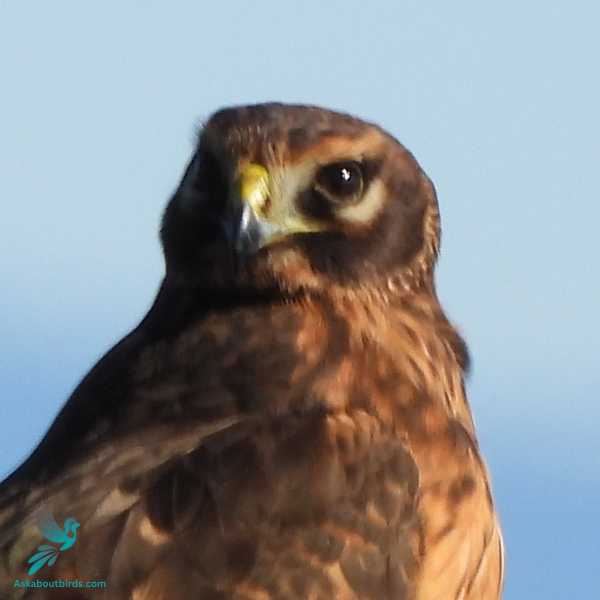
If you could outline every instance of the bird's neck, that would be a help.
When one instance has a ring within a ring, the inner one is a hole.
[[[330,295],[326,299],[306,301],[301,304],[305,314],[305,336],[316,345],[327,344],[326,331],[337,326],[339,335],[345,336],[350,365],[355,369],[364,368],[364,377],[381,378],[377,385],[388,378],[394,378],[440,408],[440,412],[459,419],[468,429],[472,429],[472,420],[464,392],[464,376],[468,368],[469,358],[465,343],[446,317],[432,289],[420,292],[400,294],[394,296],[352,295]],[[413,397],[409,394],[400,397]]]

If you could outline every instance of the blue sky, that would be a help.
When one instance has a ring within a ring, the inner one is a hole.
[[[600,546],[597,536],[600,493],[599,321],[600,281],[597,275],[599,204],[596,180],[600,157],[600,85],[598,75],[600,5],[590,2],[393,2],[202,2],[108,1],[104,3],[0,1],[0,196],[2,207],[0,246],[0,478],[25,458],[80,378],[112,344],[137,323],[151,303],[164,269],[157,236],[161,212],[184,167],[199,123],[220,106],[270,100],[308,102],[348,111],[382,124],[413,151],[437,186],[443,217],[443,250],[438,272],[438,290],[449,314],[467,338],[474,359],[469,394],[492,475],[507,545],[506,599],[586,598],[598,593]]]

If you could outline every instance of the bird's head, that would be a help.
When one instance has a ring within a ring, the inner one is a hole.
[[[65,519],[63,528],[66,534],[77,532],[75,531],[80,527],[80,523],[75,519],[71,517],[70,517],[66,519]]]
[[[221,110],[212,116],[200,133],[197,149],[164,216],[162,238],[167,264],[167,276],[213,289],[238,287],[255,290],[277,289],[285,294],[371,288],[408,289],[432,283],[432,272],[439,244],[439,220],[434,188],[411,154],[396,140],[376,126],[346,115],[314,107],[277,104],[266,104]]]

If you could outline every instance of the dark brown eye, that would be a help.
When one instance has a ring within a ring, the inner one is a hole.
[[[352,161],[343,161],[330,164],[323,167],[318,171],[315,180],[315,186],[317,190],[324,194],[333,202],[345,203],[358,201],[361,197],[363,189],[363,178],[362,167],[358,162]]]

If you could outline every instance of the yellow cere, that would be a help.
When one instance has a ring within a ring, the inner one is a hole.
[[[251,206],[255,214],[259,217],[265,217],[263,212],[269,195],[269,172],[262,166],[257,164],[249,163],[240,169],[239,180],[239,187],[241,200]]]

